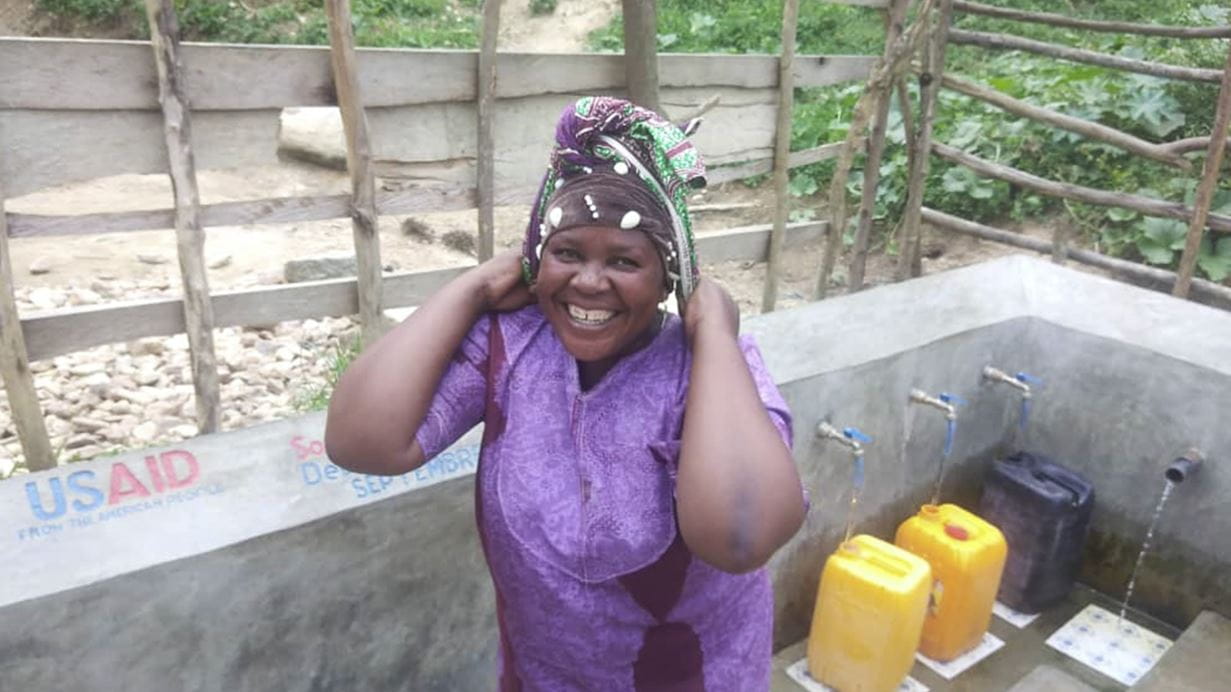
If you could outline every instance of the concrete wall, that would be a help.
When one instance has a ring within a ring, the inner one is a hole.
[[[1231,509],[1216,500],[1231,494],[1231,431],[1218,424],[1231,395],[1231,316],[1026,258],[1012,258],[747,320],[795,413],[796,459],[814,502],[805,527],[772,561],[777,601],[776,642],[799,640],[807,630],[820,568],[843,532],[850,468],[848,455],[812,435],[820,420],[859,427],[875,438],[867,456],[867,486],[857,516],[856,529],[885,538],[928,497],[944,432],[940,414],[906,404],[909,388],[951,391],[967,398],[943,498],[974,506],[985,464],[1006,442],[1016,414],[1016,397],[979,381],[984,364],[1030,371],[1048,380],[1037,399],[1031,447],[1053,454],[1092,477],[1099,494],[1084,579],[1115,594],[1122,588],[1159,490],[1161,467],[1175,451],[1196,443],[1212,461],[1176,493],[1161,522],[1155,557],[1148,560],[1134,602],[1182,627],[1201,606],[1228,613]],[[489,689],[494,679],[494,627],[491,591],[475,538],[471,511],[472,479],[460,477],[200,554],[86,584],[0,607],[0,682],[5,689],[243,689]]]

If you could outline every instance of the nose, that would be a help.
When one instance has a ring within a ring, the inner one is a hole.
[[[597,262],[586,262],[578,268],[571,281],[572,286],[577,290],[589,293],[598,293],[604,291],[608,286],[608,278],[602,264]]]

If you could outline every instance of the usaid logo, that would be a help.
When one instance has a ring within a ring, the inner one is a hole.
[[[89,512],[105,505],[115,505],[139,498],[153,498],[191,486],[199,480],[200,468],[197,459],[187,450],[170,450],[157,455],[146,456],[143,465],[115,462],[109,471],[101,474],[91,469],[72,472],[64,476],[55,476],[42,481],[30,481],[25,484],[26,495],[33,518],[42,521],[56,520],[70,512],[77,513]]]

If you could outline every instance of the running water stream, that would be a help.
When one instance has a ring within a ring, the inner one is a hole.
[[[1121,629],[1131,599],[1133,594],[1137,577],[1145,557],[1150,547],[1160,517],[1166,503],[1175,485],[1171,480],[1167,480],[1158,503],[1155,508],[1154,513],[1148,528],[1142,547],[1130,576],[1125,595],[1120,611],[1117,627]]]

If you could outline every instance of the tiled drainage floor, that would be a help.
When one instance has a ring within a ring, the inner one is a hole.
[[[1045,665],[1096,690],[1117,691],[1125,690],[1127,686],[1109,675],[1103,674],[1047,643],[1055,635],[1069,638],[1069,649],[1081,642],[1093,651],[1103,621],[1093,617],[1097,610],[1087,610],[1091,604],[1100,607],[1113,627],[1120,604],[1086,587],[1079,585],[1062,604],[1042,614],[1021,629],[998,616],[993,616],[989,634],[1004,642],[1003,646],[950,680],[917,660],[909,676],[932,692],[992,692],[1008,690],[1028,676],[1040,665]],[[806,656],[806,639],[782,650],[775,656],[772,692],[800,692],[804,689],[786,673],[786,669]],[[1150,642],[1175,640],[1181,632],[1171,626],[1130,611],[1126,622],[1140,625],[1141,640]],[[1069,623],[1081,613],[1082,619]]]

